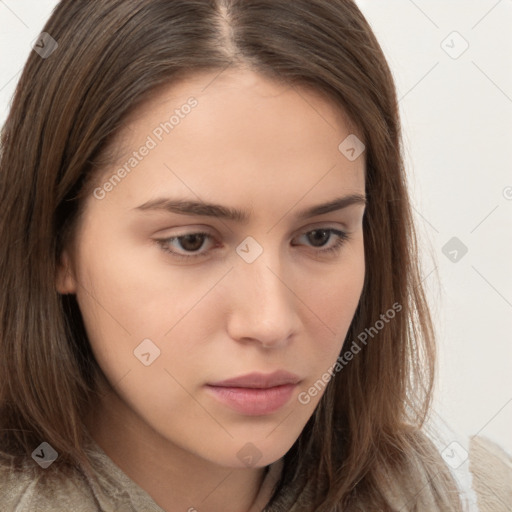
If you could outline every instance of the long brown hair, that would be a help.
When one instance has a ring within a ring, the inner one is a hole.
[[[396,303],[401,309],[329,383],[318,407],[284,461],[283,474],[268,510],[283,510],[279,504],[301,500],[305,510],[390,510],[389,487],[396,486],[408,510],[421,509],[421,492],[430,491],[441,511],[461,509],[450,474],[421,429],[430,407],[435,359],[434,334],[421,280],[417,248],[402,159],[400,126],[395,86],[384,55],[367,22],[353,0],[104,0],[61,0],[44,28],[59,44],[47,59],[32,51],[21,76],[1,138],[0,175],[0,241],[0,273],[3,283],[0,299],[0,426],[4,456],[27,456],[44,440],[57,449],[59,471],[89,462],[82,446],[87,434],[81,419],[94,401],[99,368],[92,355],[76,301],[55,291],[55,275],[60,252],[74,231],[90,181],[107,162],[106,151],[130,113],[143,104],[160,86],[167,86],[190,74],[246,65],[266,77],[298,88],[309,87],[326,95],[353,123],[365,144],[367,209],[363,221],[366,269],[364,289],[346,339],[347,345],[371,327]]]

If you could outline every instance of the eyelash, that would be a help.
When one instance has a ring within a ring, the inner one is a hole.
[[[169,243],[191,235],[202,236],[209,238],[213,238],[210,234],[203,232],[191,232],[185,234],[164,239],[158,239],[156,241],[164,252],[169,253],[174,257],[181,260],[190,260],[198,258],[205,257],[206,252],[195,254],[186,255],[178,253],[169,249]],[[306,235],[318,231],[324,231],[337,236],[336,242],[330,247],[326,249],[317,249],[315,252],[321,255],[333,255],[339,252],[344,244],[350,239],[350,235],[348,233],[332,228],[315,228],[315,229],[305,232],[301,235]]]

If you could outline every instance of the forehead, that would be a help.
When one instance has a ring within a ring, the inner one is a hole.
[[[339,148],[346,138],[355,135],[353,128],[340,107],[324,95],[310,88],[300,88],[277,82],[247,70],[226,70],[194,75],[168,86],[162,86],[127,119],[115,142],[116,158],[103,175],[104,179],[134,158],[134,152],[148,144],[152,147],[136,164],[122,184],[123,191],[133,194],[144,190],[153,195],[161,188],[176,189],[204,195],[213,194],[216,200],[225,192],[237,191],[241,197],[274,191],[273,201],[286,194],[299,197],[305,193],[313,194],[334,188],[341,192],[364,192],[364,154],[351,162]]]
[[[357,128],[346,115],[340,104],[322,90],[312,85],[292,85],[283,80],[272,79],[247,68],[229,68],[222,70],[197,72],[186,76],[170,84],[163,84],[153,90],[139,106],[132,111],[125,124],[126,127],[132,127],[135,122],[162,108],[178,106],[191,96],[207,101],[211,104],[228,102],[232,107],[228,109],[230,111],[237,107],[254,107],[266,101],[267,103],[277,100],[283,108],[299,108],[307,106],[318,114],[328,124],[333,128],[337,125],[342,125],[350,128],[353,133],[357,133]]]

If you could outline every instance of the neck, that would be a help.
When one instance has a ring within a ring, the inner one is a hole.
[[[118,467],[133,481],[150,495],[159,506],[167,512],[179,510],[194,512],[196,509],[217,512],[261,511],[270,497],[270,489],[260,492],[261,485],[265,476],[265,468],[249,468],[237,469],[222,467],[183,449],[159,434],[148,425],[121,400],[115,392],[109,392],[89,415],[86,424],[92,438]]]

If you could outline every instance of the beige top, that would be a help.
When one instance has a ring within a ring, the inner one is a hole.
[[[0,510],[4,512],[164,512],[143,489],[136,484],[116,465],[93,440],[91,446],[87,449],[93,467],[99,477],[100,487],[77,471],[76,478],[70,478],[56,485],[44,484],[40,482],[41,470],[31,459],[26,462],[26,471],[16,475],[5,466],[0,466]],[[473,479],[473,489],[477,493],[479,512],[504,512],[512,510],[512,458],[492,442],[480,437],[475,437],[471,440],[469,452],[469,466]],[[267,502],[278,479],[282,468],[282,460],[269,466],[256,502],[250,512],[262,511]],[[295,506],[286,510],[299,510]]]

